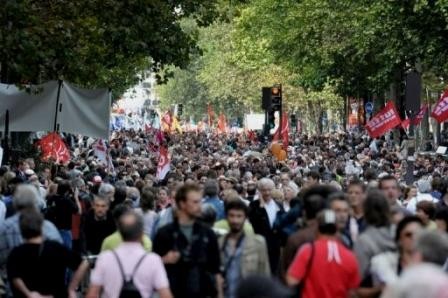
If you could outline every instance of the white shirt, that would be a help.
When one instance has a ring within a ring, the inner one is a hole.
[[[413,214],[415,214],[417,210],[416,209],[418,203],[422,201],[430,201],[434,203],[437,203],[437,199],[436,199],[429,194],[422,193],[418,193],[417,196],[410,199],[406,207],[406,209],[410,211]]]
[[[270,200],[270,201],[264,204],[264,207],[268,215],[270,226],[272,227],[276,218],[277,213],[279,210],[279,208],[273,199]]]

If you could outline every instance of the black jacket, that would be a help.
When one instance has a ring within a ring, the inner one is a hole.
[[[280,255],[281,240],[282,238],[281,231],[277,230],[274,223],[272,229],[270,224],[267,212],[264,207],[260,207],[260,200],[255,200],[250,203],[249,208],[249,219],[253,227],[255,233],[264,236],[267,244],[269,259],[272,273],[276,273],[278,268]],[[281,215],[285,213],[282,205],[277,203],[279,210],[277,213],[277,218]]]
[[[172,250],[180,252],[181,256],[180,260],[175,264],[166,264],[165,266],[170,283],[171,290],[175,298],[184,297],[195,297],[199,298],[212,297],[216,297],[216,289],[214,276],[219,273],[220,265],[220,254],[216,235],[212,230],[201,223],[195,222],[193,226],[193,230],[192,243],[189,242],[180,229],[179,223],[176,221],[161,228],[156,235],[154,241],[153,251],[163,257]]]
[[[97,220],[94,215],[94,210],[90,210],[83,218],[81,228],[81,241],[82,249],[84,253],[97,254],[100,252],[102,243],[104,239],[116,231],[116,225],[111,214],[109,212],[104,220]]]

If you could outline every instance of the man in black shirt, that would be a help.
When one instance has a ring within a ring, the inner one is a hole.
[[[159,230],[154,240],[154,252],[160,255],[165,265],[170,283],[171,291],[176,298],[183,297],[194,297],[198,298],[215,297],[221,287],[219,283],[222,279],[219,274],[220,264],[220,254],[216,237],[213,231],[196,220],[201,215],[201,194],[198,186],[189,184],[182,187],[178,190],[175,197],[176,205],[178,208],[177,217],[174,222],[163,227]]]
[[[41,214],[33,210],[21,213],[20,220],[20,227],[25,243],[13,249],[8,259],[7,266],[7,271],[14,297],[39,297],[39,295],[48,295],[56,298],[63,297],[76,297],[75,290],[78,286],[88,268],[88,262],[82,261],[81,257],[57,242],[43,240],[42,231],[43,218]],[[71,269],[75,272],[68,288],[66,287],[65,278],[67,269]]]
[[[110,202],[107,198],[96,196],[93,203],[92,209],[84,216],[81,231],[81,240],[84,252],[92,254],[99,254],[103,240],[116,231],[116,224],[109,210]]]
[[[47,211],[47,219],[51,220],[55,225],[58,229],[64,242],[64,245],[71,249],[72,247],[72,215],[81,213],[81,207],[80,202],[78,196],[79,192],[77,189],[73,192],[70,184],[68,180],[63,180],[58,184],[57,193],[55,196],[51,196],[47,198],[47,203],[49,207]]]

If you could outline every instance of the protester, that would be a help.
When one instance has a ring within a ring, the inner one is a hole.
[[[141,195],[140,206],[143,214],[144,222],[144,232],[147,237],[153,238],[154,231],[158,216],[155,210],[155,203],[156,197],[153,191],[150,187],[144,186],[141,191]]]
[[[239,298],[257,298],[261,297],[266,298],[289,298],[293,296],[292,294],[293,292],[275,279],[271,279],[265,276],[252,275],[242,280],[239,284],[236,297]]]
[[[224,211],[224,205],[223,203],[218,196],[219,190],[219,186],[217,181],[209,179],[205,182],[204,187],[204,194],[203,203],[205,204],[209,204],[214,207],[217,215],[217,220],[221,220],[225,218]]]
[[[383,286],[393,284],[398,278],[404,270],[413,264],[414,248],[414,242],[418,232],[420,232],[423,228],[423,222],[417,216],[409,216],[400,221],[397,226],[395,240],[397,245],[398,251],[389,251],[379,254],[372,258],[370,272],[372,274],[373,284]]]
[[[105,159],[98,157],[94,138],[68,135],[71,158],[67,166],[22,159],[11,167],[0,167],[0,184],[3,197],[0,201],[0,231],[4,231],[5,223],[14,219],[17,241],[5,241],[6,233],[0,233],[0,257],[5,246],[4,263],[11,249],[22,243],[18,223],[22,210],[15,215],[13,204],[15,189],[27,184],[36,190],[37,202],[33,208],[44,212],[66,237],[71,230],[73,241],[65,240],[94,262],[103,242],[105,249],[114,250],[123,244],[111,211],[118,205],[125,213],[132,209],[144,216],[144,249],[149,250],[151,238],[155,251],[161,256],[167,271],[173,293],[178,296],[200,297],[213,296],[222,289],[235,298],[240,294],[237,289],[247,270],[259,273],[258,263],[248,261],[261,255],[262,240],[266,245],[269,258],[269,266],[272,278],[279,277],[284,280],[288,269],[299,251],[315,240],[318,233],[317,214],[326,207],[336,212],[337,240],[348,248],[353,246],[364,282],[357,292],[363,298],[379,294],[384,286],[391,270],[401,279],[405,271],[412,268],[408,265],[412,247],[410,238],[405,236],[417,223],[406,224],[396,237],[394,232],[400,221],[414,212],[430,227],[446,232],[448,223],[444,209],[448,201],[448,164],[439,156],[408,152],[409,158],[415,157],[414,172],[410,171],[411,163],[403,159],[400,150],[392,136],[372,140],[363,132],[336,132],[329,134],[312,135],[300,134],[290,136],[286,160],[278,161],[259,138],[236,132],[219,134],[211,129],[180,133],[164,132],[151,126],[148,130],[126,129],[112,131]],[[241,209],[232,211],[242,215],[232,225],[224,212],[225,204],[250,205],[246,217]],[[233,228],[242,225],[244,240],[240,249],[232,250]],[[233,251],[237,252],[231,269],[225,275],[221,270]],[[49,229],[60,239],[58,231],[50,222],[44,222],[43,234],[48,238]],[[158,163],[163,159],[168,161],[168,174],[161,173]],[[246,258],[245,251],[248,243],[259,249]],[[379,189],[387,196],[374,195],[376,202],[365,196]],[[406,268],[400,276],[394,269],[394,262]],[[215,237],[229,233],[227,245],[221,237],[219,247]],[[198,185],[198,190],[189,191],[188,200],[183,188]],[[383,254],[394,257],[383,259],[377,267],[376,262]],[[435,210],[418,205],[433,202]],[[65,207],[56,211],[54,198]],[[255,293],[264,287],[255,288],[249,283],[250,292]],[[120,279],[119,267],[109,264]],[[414,180],[419,192],[414,195],[412,187]],[[1,213],[3,204],[6,210],[3,224]],[[167,154],[162,156],[161,147],[166,148]],[[78,189],[79,206],[74,196]]]
[[[221,269],[224,279],[224,291],[225,297],[231,298],[236,297],[237,288],[240,280],[254,274],[270,276],[271,272],[270,270],[266,242],[262,236],[249,234],[245,233],[244,228],[248,212],[248,207],[241,200],[234,200],[226,203],[225,208],[226,218],[230,228],[230,232],[219,239],[219,243],[221,254]]]
[[[13,206],[17,213],[13,216],[5,220],[0,226],[0,268],[5,264],[12,249],[23,243],[23,239],[20,230],[19,220],[22,213],[30,211],[38,211],[38,194],[35,188],[29,185],[19,185],[14,193]],[[44,220],[42,227],[42,231],[43,237],[47,240],[51,240],[62,243],[62,239],[57,229],[51,222]]]
[[[441,267],[445,265],[448,259],[448,235],[442,232],[438,231],[428,231],[426,230],[419,234],[418,234],[415,240],[414,249],[413,261],[417,263],[432,263]]]
[[[19,223],[21,233],[25,241],[25,243],[13,249],[8,257],[7,270],[8,276],[12,289],[14,297],[39,297],[39,295],[57,297],[77,297],[75,292],[88,267],[88,263],[82,260],[80,256],[74,253],[69,249],[57,242],[44,240],[42,233],[42,229],[44,221],[42,215],[37,211],[31,209],[21,213]],[[65,283],[65,274],[67,269],[71,269],[75,272],[68,288]]]
[[[124,214],[132,210],[134,208],[124,203],[115,207],[112,213],[117,226],[117,231],[105,238],[101,246],[101,252],[108,250],[113,250],[117,248],[123,241],[118,229],[119,220],[122,216]],[[143,248],[147,251],[151,251],[152,243],[149,237],[145,234],[141,239]]]
[[[48,208],[46,212],[46,217],[53,222],[58,229],[64,242],[64,245],[70,249],[72,248],[72,215],[77,214],[81,214],[82,209],[79,198],[79,190],[75,189],[73,192],[70,182],[65,179],[58,184],[56,196],[51,196],[47,198],[47,204]]]
[[[347,229],[346,234],[350,235],[350,238],[352,242],[356,241],[359,235],[365,230],[366,226],[363,206],[366,194],[366,186],[362,181],[358,180],[354,180],[349,183],[347,189],[347,193],[348,199],[350,206],[350,217],[348,221]]]
[[[329,196],[328,201],[328,207],[335,213],[336,217],[337,235],[342,243],[348,248],[351,249],[353,246],[353,242],[346,228],[348,224],[349,216],[349,205],[346,198],[345,194],[342,192],[335,192]]]
[[[84,216],[81,230],[83,251],[86,253],[95,255],[99,253],[104,239],[116,231],[116,226],[109,208],[110,203],[108,198],[105,197],[99,196],[95,196],[92,209]]]
[[[282,275],[286,274],[287,270],[291,264],[298,250],[305,244],[314,241],[317,233],[318,226],[316,217],[318,213],[326,207],[326,200],[330,193],[332,193],[336,189],[326,186],[314,186],[304,191],[302,195],[303,203],[303,214],[305,221],[305,226],[290,236],[287,241],[283,254],[282,267]]]
[[[254,229],[255,233],[261,235],[266,239],[270,264],[271,272],[276,273],[279,265],[281,241],[281,234],[275,229],[274,224],[278,216],[279,216],[284,212],[283,207],[272,198],[272,192],[275,186],[274,182],[270,179],[264,178],[258,182],[258,187],[260,194],[260,198],[250,203],[249,219]]]
[[[423,200],[416,204],[416,214],[422,221],[424,225],[427,229],[433,230],[437,229],[437,225],[436,224],[433,220],[435,215],[436,209],[434,205],[431,201],[430,201]]]
[[[215,296],[221,288],[219,272],[220,268],[220,260],[217,239],[213,231],[196,220],[201,215],[201,194],[197,185],[186,185],[178,189],[175,198],[177,209],[177,217],[174,222],[163,227],[157,232],[154,241],[154,252],[160,255],[167,270],[171,291],[175,297],[204,297]]]
[[[287,274],[287,282],[289,286],[295,286],[302,285],[301,297],[307,298],[308,297],[347,297],[355,294],[354,290],[357,289],[361,280],[355,255],[348,249],[343,246],[337,239],[337,223],[336,214],[330,210],[324,210],[317,216],[318,226],[318,235],[316,240],[310,244],[306,244],[298,251],[293,262],[289,268]]]
[[[437,210],[435,216],[435,222],[438,230],[444,232],[448,233],[448,208],[446,207],[445,207]]]
[[[158,293],[160,298],[170,298],[172,297],[166,272],[161,259],[158,255],[146,252],[141,244],[144,233],[144,225],[142,217],[133,211],[129,210],[120,215],[118,222],[118,229],[123,242],[114,250],[101,253],[99,256],[91,276],[91,284],[88,292],[87,297],[92,298],[100,297],[100,293],[104,297],[115,297],[119,296],[128,297],[135,297],[136,293],[143,297],[150,298],[154,292]]]
[[[365,219],[367,226],[366,230],[358,238],[354,245],[354,249],[359,265],[359,269],[362,279],[360,296],[378,295],[381,291],[381,286],[374,286],[371,271],[371,261],[373,257],[382,253],[396,250],[396,245],[394,239],[394,233],[390,221],[390,200],[388,201],[383,193],[378,191],[372,190],[368,194],[364,204]],[[390,185],[391,192],[394,192],[393,179],[386,179]]]

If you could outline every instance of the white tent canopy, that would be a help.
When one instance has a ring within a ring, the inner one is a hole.
[[[6,111],[9,110],[9,131],[27,131],[31,132],[44,131],[52,131],[56,129],[62,132],[85,135],[96,138],[103,138],[108,139],[109,135],[109,128],[111,99],[109,89],[98,89],[90,90],[77,87],[66,82],[51,81],[41,85],[33,85],[25,91],[13,85],[0,84],[0,130],[4,130]]]

